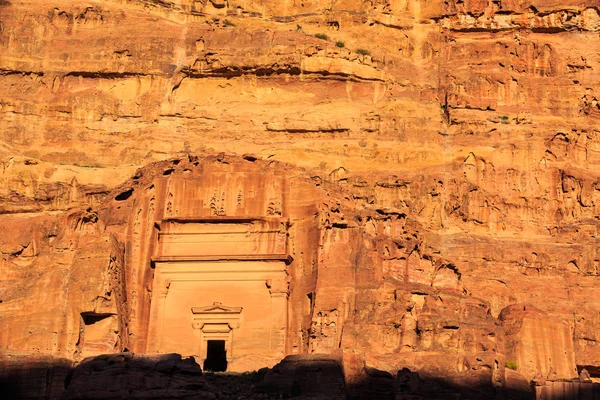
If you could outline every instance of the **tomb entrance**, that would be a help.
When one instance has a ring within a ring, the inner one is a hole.
[[[132,312],[128,327],[130,333],[128,342],[135,351],[150,353],[176,353],[186,356],[193,356],[201,366],[208,359],[208,367],[212,362],[210,343],[217,340],[223,347],[227,371],[240,372],[275,366],[286,355],[307,351],[301,332],[309,332],[314,304],[304,307],[309,292],[315,294],[321,232],[319,208],[325,195],[312,179],[274,163],[200,163],[191,159],[174,165],[177,171],[156,176],[147,187],[147,194],[139,195],[139,208],[133,221],[130,275],[132,279],[130,298]]]
[[[215,216],[202,218],[171,218],[161,221],[159,229],[157,255],[153,258],[154,276],[149,332],[149,351],[161,353],[174,352],[195,357],[201,365],[206,364],[207,369],[216,370],[246,371],[274,364],[284,356],[287,321],[288,282],[287,265],[289,261],[286,242],[287,222],[281,217],[232,217]]]
[[[210,371],[219,372],[227,370],[227,360],[225,340],[207,340],[207,352],[206,358],[203,364],[203,369],[206,371]]]
[[[236,307],[224,306],[219,302],[215,302],[212,306],[192,308],[193,318],[193,327],[200,330],[200,351],[201,355],[205,355],[204,364],[206,370],[221,371],[225,371],[228,361],[227,355],[234,355],[232,350],[234,338],[233,329],[239,329],[242,307]],[[220,351],[221,343],[223,348]]]

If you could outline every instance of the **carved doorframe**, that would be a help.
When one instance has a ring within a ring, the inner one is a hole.
[[[192,307],[193,320],[192,324],[193,328],[199,330],[200,354],[202,358],[199,360],[203,363],[207,356],[207,348],[209,340],[225,340],[226,357],[229,362],[233,356],[233,350],[234,330],[240,327],[243,307],[237,307],[225,306],[218,302],[214,302],[212,306],[196,307]]]

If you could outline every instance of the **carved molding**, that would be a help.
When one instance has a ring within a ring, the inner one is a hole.
[[[194,329],[200,329],[205,333],[227,333],[226,326],[231,330],[239,328],[240,324],[241,314],[244,307],[237,307],[225,306],[218,302],[213,303],[213,305],[200,307],[192,307],[191,309],[193,316],[193,322],[192,324]]]
[[[196,307],[192,307],[192,313],[195,314],[213,315],[218,314],[239,314],[243,311],[243,307],[232,307],[223,305],[219,302],[214,302],[212,306]]]
[[[265,260],[272,259],[289,260],[287,245],[287,233],[288,221],[282,218],[232,217],[212,217],[210,218],[189,218],[179,219],[173,218],[164,220],[159,224],[158,245],[152,261],[213,260]]]

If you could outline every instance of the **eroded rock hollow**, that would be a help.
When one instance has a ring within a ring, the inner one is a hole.
[[[600,258],[597,235],[600,203],[599,134],[600,4],[596,1],[187,1],[0,1],[0,370],[3,391],[13,398],[122,398],[136,392],[142,398],[229,398],[235,390],[248,396],[323,396],[327,398],[600,399]],[[200,371],[257,372],[252,377],[214,374],[206,380]]]

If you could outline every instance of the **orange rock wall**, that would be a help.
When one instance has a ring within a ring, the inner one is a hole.
[[[521,374],[529,380],[537,379],[570,380],[578,377],[577,369],[573,349],[572,333],[569,327],[531,307],[515,305],[502,310],[500,318],[503,322],[507,339],[507,360],[511,360]]]
[[[598,53],[600,22],[597,1],[318,1],[118,1],[100,2],[24,0],[0,2],[0,187],[1,234],[0,319],[7,328],[0,334],[2,351],[51,354],[72,359],[112,348],[146,351],[155,273],[149,266],[157,251],[159,225],[170,211],[193,217],[220,214],[257,217],[279,212],[290,220],[288,244],[293,260],[287,269],[290,282],[285,354],[340,351],[347,357],[385,370],[408,365],[425,370],[429,364],[421,355],[397,359],[398,351],[456,353],[441,373],[459,377],[472,366],[488,380],[502,382],[505,355],[496,317],[511,304],[530,304],[556,319],[572,337],[575,365],[600,365],[597,237],[600,178],[595,167],[599,157]],[[154,161],[222,152],[253,153],[242,160],[216,155],[207,164],[190,161],[148,167],[127,181],[139,168]],[[250,161],[256,158],[289,164],[274,174]],[[176,185],[178,175],[193,177],[195,195]],[[255,191],[255,201],[237,209],[239,191]],[[380,313],[372,304],[393,310],[394,318]],[[347,327],[370,334],[352,338]],[[346,351],[353,346],[366,349],[353,355]],[[318,33],[329,35],[327,41],[313,36]]]
[[[2,279],[2,323],[6,328],[2,330],[2,353],[7,354],[20,353],[38,355],[49,355],[71,359],[104,352],[112,352],[122,347],[127,338],[125,333],[127,310],[124,288],[123,249],[110,234],[103,232],[97,213],[88,211],[76,212],[66,214],[32,216],[26,219],[21,216],[5,216],[2,220],[2,252],[5,256],[1,264],[4,272]],[[90,325],[98,319],[104,327],[100,330],[93,330]]]

